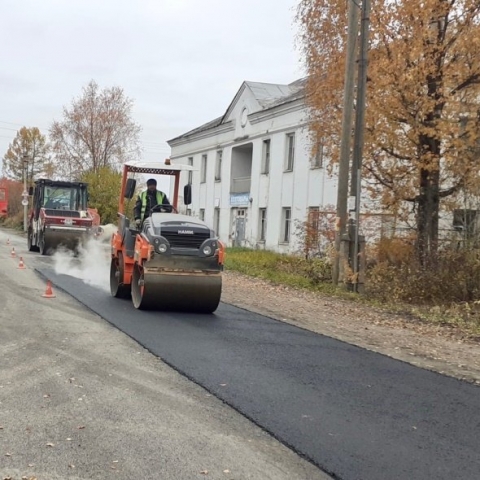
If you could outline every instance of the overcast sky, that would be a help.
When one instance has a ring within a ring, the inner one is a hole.
[[[53,119],[60,119],[62,111],[90,80],[94,79],[101,87],[120,86],[135,103],[134,119],[143,129],[141,137],[145,161],[162,160],[171,153],[165,141],[223,114],[244,80],[278,83],[289,83],[305,75],[295,43],[297,27],[294,23],[296,0],[2,0],[0,19],[0,150],[2,158],[18,128],[36,126],[46,134]]]

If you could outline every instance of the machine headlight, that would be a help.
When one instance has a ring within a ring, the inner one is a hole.
[[[208,245],[203,248],[203,253],[206,257],[207,256],[211,255],[212,251],[212,248]]]
[[[165,253],[168,249],[168,245],[163,241],[159,238],[155,238],[153,241],[155,248],[158,253]]]

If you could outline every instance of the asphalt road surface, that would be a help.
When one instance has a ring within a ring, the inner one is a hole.
[[[27,267],[24,271],[17,268],[20,259],[9,257],[11,246],[5,245],[6,235],[0,231],[0,422],[0,479],[57,480],[194,480],[326,480],[326,475],[204,389],[185,378],[127,336],[87,309],[69,295],[54,287],[55,299],[42,298],[46,281],[35,273],[33,265],[51,265],[51,259],[25,252],[25,239],[12,239],[18,255],[22,255]]]
[[[415,367],[369,351],[222,303],[215,315],[178,314],[136,311],[130,301],[111,298],[105,291],[92,287],[73,277],[55,274],[51,268],[39,266],[40,273],[187,377],[205,388],[334,477],[345,480],[472,480],[480,478],[480,389],[476,386]]]

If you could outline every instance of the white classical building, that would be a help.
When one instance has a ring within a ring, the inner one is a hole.
[[[305,104],[304,79],[285,85],[244,82],[224,114],[208,123],[168,141],[171,148],[171,158],[174,163],[193,165],[196,171],[182,174],[180,192],[187,181],[191,183],[193,192],[192,203],[186,212],[205,220],[228,246],[245,246],[285,252],[295,251],[297,244],[295,229],[296,221],[304,221],[310,209],[317,209],[336,204],[336,176],[330,177],[324,167],[323,151],[312,157],[307,121],[308,110]]]
[[[183,212],[204,219],[228,246],[244,246],[291,253],[297,251],[299,239],[296,235],[296,224],[306,221],[309,210],[334,211],[337,197],[337,175],[329,175],[325,167],[328,163],[322,148],[313,158],[308,126],[308,108],[305,103],[305,78],[286,85],[244,81],[224,115],[167,142],[171,148],[171,158],[174,163],[192,165],[197,171],[182,173],[180,193],[187,182],[192,184],[192,204],[185,209],[182,197],[179,202]],[[370,199],[362,188],[362,232],[369,240],[392,231],[392,216],[381,210],[378,204]],[[459,210],[453,213],[442,211],[440,222],[442,235],[465,230],[466,212]],[[408,226],[395,222],[395,231],[410,230]]]

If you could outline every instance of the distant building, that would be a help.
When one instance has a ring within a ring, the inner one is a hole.
[[[173,162],[192,165],[197,169],[191,174],[182,173],[181,187],[188,182],[192,183],[193,199],[187,213],[205,220],[228,246],[245,246],[284,252],[294,252],[299,244],[295,234],[295,224],[306,220],[309,211],[322,209],[336,204],[337,179],[326,172],[322,146],[313,158],[307,123],[308,108],[305,103],[305,80],[299,80],[287,85],[281,85],[253,82],[244,82],[224,114],[208,123],[168,141]]]

